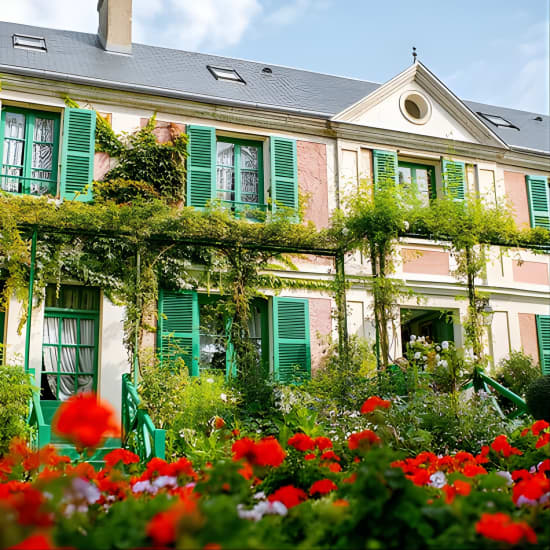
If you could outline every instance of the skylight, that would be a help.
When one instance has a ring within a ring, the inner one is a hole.
[[[28,49],[36,51],[47,51],[45,39],[42,37],[31,36],[15,34],[13,36],[13,47],[19,48]]]
[[[227,80],[236,82],[240,82],[246,85],[246,83],[238,73],[233,69],[215,67],[211,66],[207,66],[208,69],[214,77],[218,80]]]
[[[498,115],[494,115],[480,112],[478,112],[479,115],[494,125],[498,127],[505,127],[514,128],[520,130],[516,126],[508,121],[502,117]]]

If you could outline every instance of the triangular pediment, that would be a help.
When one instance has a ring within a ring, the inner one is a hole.
[[[455,95],[420,62],[416,63],[360,100],[333,117],[333,121],[351,123],[366,126],[479,144],[507,148],[506,144],[489,128]]]

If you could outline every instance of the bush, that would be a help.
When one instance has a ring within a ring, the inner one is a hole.
[[[17,437],[25,438],[28,434],[29,429],[26,420],[30,400],[32,396],[32,388],[29,375],[25,372],[21,366],[0,365],[0,456],[4,455],[8,450],[9,444],[12,438]]]
[[[152,185],[143,181],[136,181],[118,178],[107,181],[94,182],[93,187],[95,201],[113,201],[119,204],[129,203],[138,200],[156,198],[160,198],[160,194],[155,189]]]
[[[535,379],[529,386],[526,393],[526,401],[529,412],[538,420],[542,419],[550,423],[550,376],[546,375]]]
[[[524,398],[528,387],[534,380],[540,376],[540,367],[534,363],[530,356],[520,351],[513,351],[508,358],[502,359],[498,365],[496,380],[504,386],[512,391],[519,396]]]

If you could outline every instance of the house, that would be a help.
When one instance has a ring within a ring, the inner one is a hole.
[[[245,203],[267,208],[271,199],[296,208],[299,193],[310,194],[305,216],[319,228],[327,227],[345,192],[364,178],[375,181],[389,165],[401,185],[415,184],[424,202],[443,193],[443,171],[455,170],[458,195],[478,194],[490,202],[511,203],[518,226],[550,228],[550,118],[544,115],[461,100],[418,61],[383,85],[269,64],[135,44],[131,40],[131,0],[100,0],[98,35],[0,22],[1,125],[0,142],[2,165],[0,188],[10,194],[50,195],[63,200],[93,200],[86,184],[102,177],[112,165],[107,153],[94,153],[94,109],[108,119],[116,132],[134,132],[156,112],[158,140],[169,140],[175,128],[190,135],[186,203],[201,209],[210,199],[221,198],[236,210]],[[131,368],[123,343],[123,307],[113,304],[100,289],[83,286],[74,281],[63,281],[59,293],[47,286],[45,298],[34,310],[28,330],[17,332],[23,306],[14,296],[0,316],[0,337],[7,362],[22,360],[28,345],[28,366],[34,370],[43,401],[59,402],[80,389],[93,389],[120,409],[121,376]],[[489,296],[493,313],[485,345],[494,362],[521,348],[550,372],[550,256],[522,249],[504,255],[494,246],[486,277],[478,284]],[[455,320],[465,318],[467,304],[454,299],[466,291],[452,275],[455,260],[439,243],[408,237],[401,242],[397,273],[410,289],[426,297],[421,306],[413,298],[401,305],[401,325],[392,333],[391,360],[403,355],[403,342],[410,334],[425,335],[435,340],[453,340],[460,347],[464,340],[461,322],[449,322],[441,313],[453,312]],[[290,290],[254,303],[251,334],[273,372],[281,374],[289,365],[300,364],[307,372],[319,366],[325,344],[319,335],[333,332],[334,298],[314,290]],[[192,352],[191,372],[198,375],[204,363],[226,369],[225,349],[219,345],[220,326],[203,327],[200,313],[212,298],[201,292],[181,293],[160,289],[158,343],[161,348],[164,336],[177,332]],[[356,284],[347,292],[348,332],[372,339],[371,298],[363,285]],[[326,281],[335,276],[332,259],[299,260],[300,273]],[[347,273],[369,275],[369,263],[358,254],[346,258]],[[87,109],[66,108],[63,97],[69,96]],[[181,317],[190,320],[185,326],[178,324]]]

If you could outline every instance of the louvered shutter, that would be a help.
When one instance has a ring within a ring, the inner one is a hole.
[[[550,315],[537,315],[536,317],[539,351],[540,361],[542,373],[544,375],[550,375]]]
[[[298,383],[310,377],[311,361],[309,323],[308,300],[304,299],[274,297],[273,302],[274,370],[275,378],[281,383]]]
[[[191,125],[188,128],[187,186],[187,205],[199,208],[204,208],[208,202],[215,196],[216,182],[216,142],[215,129],[211,127]]]
[[[92,110],[72,108],[65,108],[64,116],[62,154],[61,159],[61,197],[66,200],[74,200],[86,202],[92,200],[92,184],[94,164],[96,112]]]
[[[532,227],[541,227],[550,230],[550,202],[548,181],[546,177],[542,176],[526,176],[527,189],[530,217]]]
[[[454,161],[443,159],[442,164],[444,188],[446,194],[447,194],[456,201],[463,201],[465,197],[466,180],[465,173],[465,164],[462,162]]]
[[[200,350],[198,294],[193,291],[169,291],[160,289],[159,298],[159,324],[157,338],[158,349],[161,362],[165,365],[172,361],[182,358],[189,369],[189,373],[196,377],[199,373],[198,363]]]
[[[276,209],[277,203],[283,206],[294,209],[297,213],[298,205],[298,188],[296,140],[277,137],[271,137],[270,142],[271,172],[271,194],[273,201],[273,208]]]
[[[398,184],[398,165],[397,154],[395,151],[373,150],[374,174],[374,183],[375,189],[380,188],[395,186]]]

